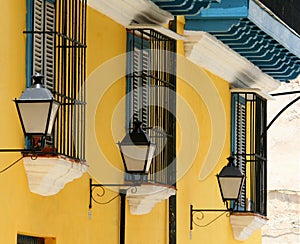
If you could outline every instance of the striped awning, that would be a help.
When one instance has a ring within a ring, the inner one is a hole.
[[[184,15],[186,16],[199,14],[203,9],[208,8],[211,3],[214,2],[219,2],[222,0],[152,0],[152,3],[153,2],[162,9],[169,12],[174,15]]]
[[[295,79],[300,73],[300,36],[290,28],[257,0],[222,0],[221,3],[212,3],[208,9],[204,9],[200,14],[193,16],[186,16],[186,22],[185,29],[193,31],[204,31],[209,33],[254,64],[265,73],[277,80],[284,81]]]

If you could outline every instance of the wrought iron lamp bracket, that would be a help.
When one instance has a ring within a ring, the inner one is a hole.
[[[10,153],[16,152],[25,153],[29,153],[34,152],[34,150],[28,149],[29,150],[25,149],[9,148],[1,148],[0,151],[0,153],[8,153],[12,152]]]
[[[39,137],[27,137],[31,140],[32,148],[27,149],[23,148],[0,148],[0,153],[12,153],[19,152],[23,154],[31,155],[33,159],[34,157],[35,159],[38,155],[49,154],[55,154],[55,152],[45,151],[43,150],[44,146],[45,137],[43,136]]]
[[[0,152],[1,153],[14,153],[19,152],[24,155],[22,157],[25,155],[30,156],[32,160],[34,160],[38,158],[38,156],[46,154],[48,155],[50,154],[54,154],[56,153],[48,152],[44,152],[39,149],[14,149],[16,148],[2,149],[1,147]]]
[[[226,217],[229,217],[233,211],[233,208],[219,209],[193,209],[193,205],[190,205],[190,231],[194,230],[193,229],[193,225],[195,225],[199,227],[206,227],[208,226],[217,220],[225,214]],[[207,212],[222,212],[219,215],[208,221],[205,221],[205,213]],[[200,223],[203,221],[203,224]]]
[[[109,203],[111,202],[122,195],[126,195],[127,191],[129,190],[133,193],[137,192],[137,186],[141,186],[141,182],[134,182],[126,184],[94,184],[92,183],[92,179],[90,179],[90,194],[89,209],[93,208],[92,207],[92,202],[94,201],[95,203],[104,205]],[[102,200],[104,197],[106,193],[105,187],[128,187],[126,188],[119,189],[119,193],[112,197],[107,200]]]

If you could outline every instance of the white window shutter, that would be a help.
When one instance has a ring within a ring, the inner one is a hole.
[[[34,32],[41,32],[33,34],[33,74],[40,73],[44,75],[44,84],[48,89],[52,90],[54,89],[55,73],[54,75],[55,65],[55,37],[54,33],[55,29],[55,7],[53,3],[48,1],[42,0],[34,0]]]
[[[44,56],[45,64],[44,68],[45,82],[46,87],[51,90],[54,90],[55,75],[54,70],[55,72],[55,37],[54,33],[55,29],[55,7],[53,3],[46,1],[46,7],[45,30],[47,33],[45,36],[45,42],[44,47],[45,45]]]
[[[148,126],[149,124],[148,116],[149,112],[148,109],[149,111],[149,59],[150,59],[148,50],[143,50],[142,53],[142,97],[142,103],[141,101],[142,107],[142,120],[143,124]]]
[[[44,35],[35,33],[33,36],[33,74],[38,73],[43,73],[43,36]],[[43,4],[44,0],[35,0],[34,3],[34,20],[33,27],[34,32],[42,32],[43,30]]]
[[[132,68],[132,73],[133,77],[132,82],[132,96],[133,116],[133,120],[136,120],[140,119],[139,116],[139,109],[140,109],[139,105],[140,97],[139,87],[139,83],[140,77],[139,79],[140,69],[140,49],[139,49],[136,47],[134,47],[133,55]]]
[[[142,50],[137,47],[134,47],[133,55],[132,68],[133,75],[132,84],[132,89],[133,87],[132,93],[133,99],[132,97],[133,105],[133,115],[135,121],[137,119],[143,122],[143,125],[149,125],[148,119],[149,91],[149,61],[150,57],[149,50]]]
[[[246,157],[245,159],[246,151],[246,106],[243,102],[238,99],[235,104],[235,122],[234,120],[235,128],[235,152],[233,153],[237,154],[237,156],[236,160],[238,164],[239,169],[241,170],[242,174],[246,175]],[[244,184],[241,190],[240,198],[239,200],[239,204],[244,207],[246,206],[246,184]]]

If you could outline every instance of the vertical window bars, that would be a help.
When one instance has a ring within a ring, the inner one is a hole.
[[[128,122],[130,129],[132,126],[132,122],[138,120],[142,121],[144,127],[157,147],[156,152],[156,156],[153,160],[148,177],[149,181],[166,184],[172,184],[176,182],[175,149],[175,114],[176,100],[175,96],[176,88],[176,41],[152,29],[128,29],[128,58],[127,65],[128,69],[127,76],[128,108]]]
[[[40,73],[44,75],[44,83],[47,88],[52,91],[55,97],[62,105],[57,117],[55,129],[51,138],[46,138],[46,144],[52,148],[52,152],[83,161],[85,160],[85,99],[85,92],[86,64],[86,12],[87,4],[86,0],[27,0],[32,10],[28,11],[32,14],[32,23],[27,24],[30,29],[25,33],[33,35],[27,39],[32,41],[31,50],[27,50],[27,55],[32,56],[31,65],[31,74]]]
[[[82,160],[85,160],[84,140],[85,142],[85,95],[86,59],[86,0],[67,0],[63,1],[56,1],[57,18],[56,31],[56,76],[57,80],[56,85],[56,94],[58,99],[64,107],[59,112],[56,127],[55,144],[59,153],[65,155]]]
[[[266,216],[267,186],[267,140],[265,130],[266,130],[267,104],[265,99],[254,93],[247,92],[243,93],[232,93],[232,107],[233,111],[232,116],[232,155],[236,157],[236,161],[237,165],[246,177],[246,180],[242,189],[239,201],[238,211],[249,211],[261,214]]]

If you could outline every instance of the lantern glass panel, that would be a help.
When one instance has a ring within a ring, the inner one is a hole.
[[[48,128],[47,133],[49,135],[51,134],[54,123],[56,118],[57,112],[59,108],[60,104],[58,102],[54,101],[53,101],[51,110],[51,114],[50,115]]]
[[[150,171],[149,170],[151,165],[152,159],[153,159],[156,147],[156,145],[151,143],[149,146],[149,152],[148,150],[147,161],[145,173],[146,171],[146,173]]]
[[[49,110],[51,102],[33,102],[35,103],[29,102],[19,102],[16,104],[18,104],[20,115],[24,128],[26,134],[44,134],[46,131]]]
[[[149,145],[121,145],[121,149],[125,162],[124,162],[126,165],[127,171],[144,171],[145,167],[145,162],[147,158],[148,146]]]
[[[238,199],[242,181],[244,179],[241,177],[219,177],[218,180],[219,180],[220,188],[223,199],[224,200],[234,200]]]

